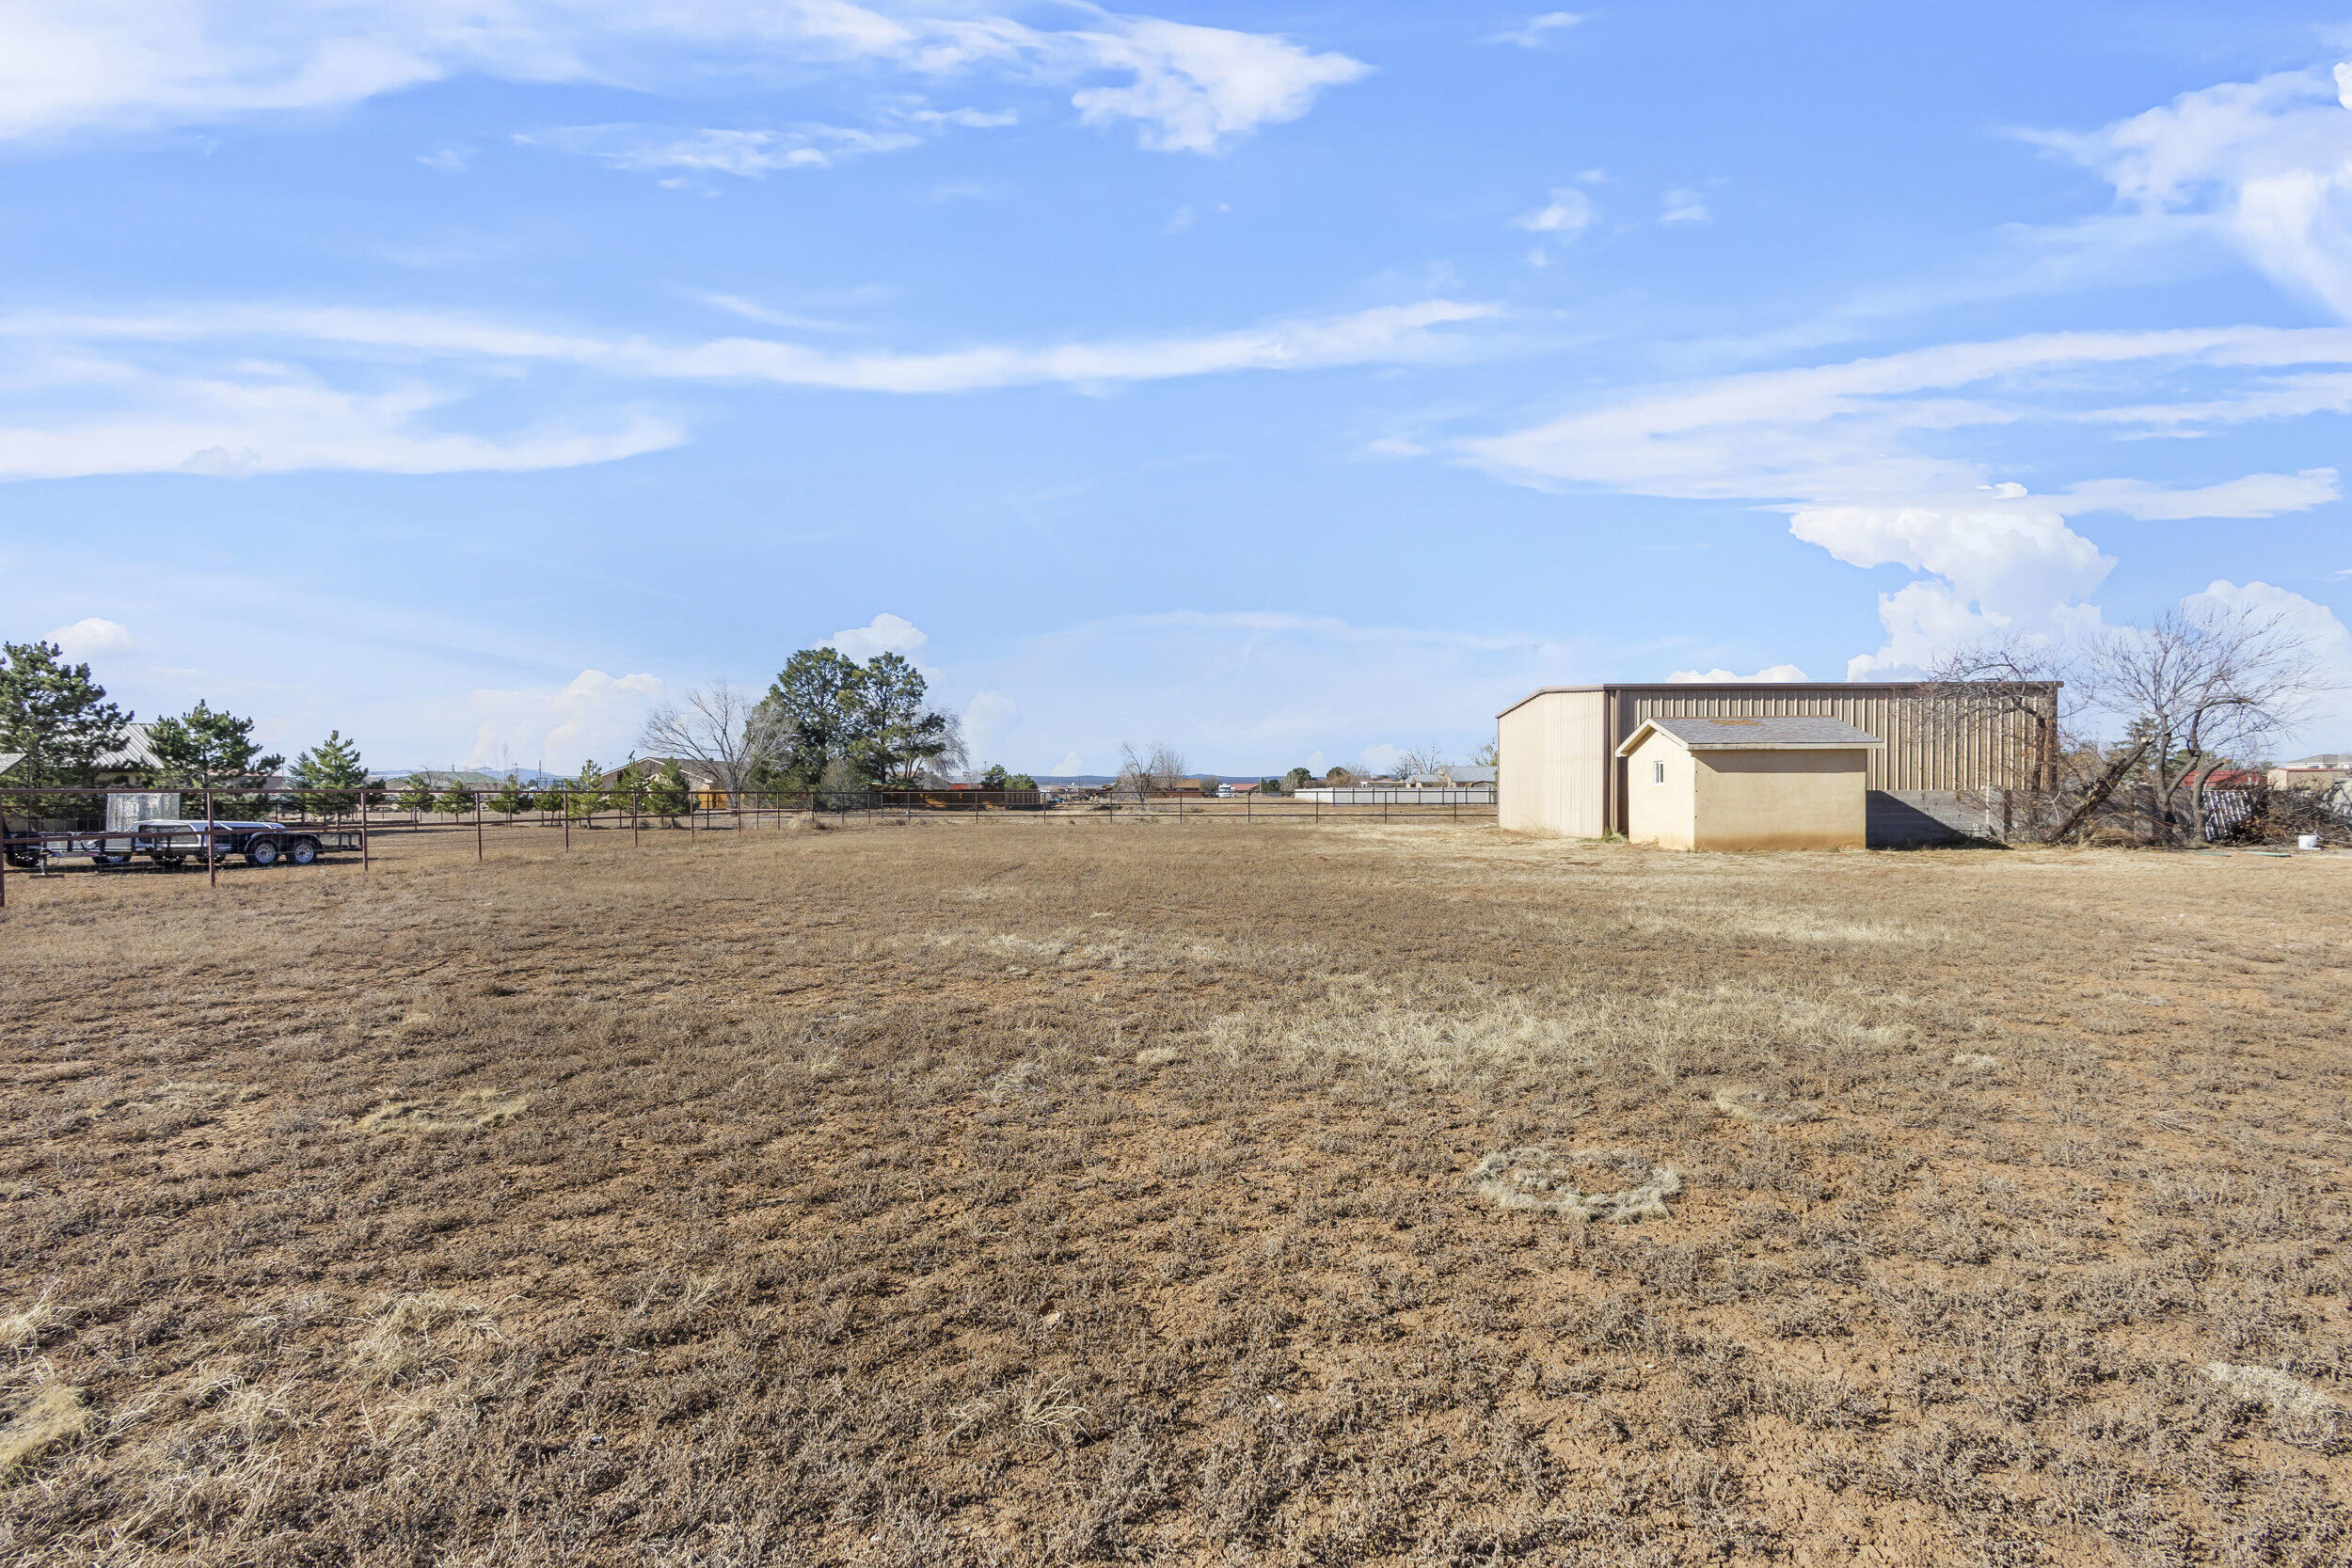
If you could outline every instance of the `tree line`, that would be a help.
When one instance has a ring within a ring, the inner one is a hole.
[[[636,753],[615,770],[589,759],[573,779],[528,789],[513,773],[480,799],[484,808],[512,816],[535,809],[587,814],[632,802],[655,816],[679,816],[692,809],[697,789],[742,800],[941,784],[970,765],[958,718],[929,704],[927,678],[909,659],[889,652],[860,662],[828,646],[795,652],[761,697],[720,681],[656,705],[644,721]],[[152,721],[145,732],[151,764],[122,761],[136,715],[111,700],[87,662],[70,662],[56,642],[0,643],[0,752],[20,754],[5,782],[13,788],[64,791],[128,779],[153,789],[213,789],[216,814],[258,816],[282,801],[326,816],[350,812],[366,797],[421,812],[472,813],[476,792],[454,781],[439,786],[418,775],[391,793],[371,778],[357,743],[335,730],[291,765],[255,737],[255,721],[200,700],[184,713]],[[1036,780],[992,764],[980,781],[985,788],[1034,789]],[[63,793],[19,809],[24,816],[71,815],[86,809]],[[288,788],[272,789],[282,768]]]

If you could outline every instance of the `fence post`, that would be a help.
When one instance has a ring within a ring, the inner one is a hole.
[[[480,789],[471,790],[475,810],[477,835],[477,859],[478,864],[485,859],[484,850],[483,832],[484,829],[483,805]]]
[[[363,871],[370,868],[369,816],[369,804],[365,784],[363,780],[359,801],[359,832]]]
[[[642,789],[632,790],[631,800],[631,816],[632,847],[638,847],[640,840],[640,831],[639,816],[642,796]]]
[[[566,851],[571,846],[571,832],[568,791],[559,796],[559,805],[564,830],[564,842]]]
[[[205,791],[205,813],[204,851],[208,868],[209,886],[216,890],[218,859],[215,849],[214,794],[209,785]]]

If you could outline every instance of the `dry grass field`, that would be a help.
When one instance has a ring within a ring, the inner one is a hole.
[[[2346,1120],[2352,859],[2058,851],[1693,857],[1458,829],[1002,822],[706,836],[506,835],[482,867],[469,842],[400,846],[388,864],[293,871],[12,879],[0,935],[7,1073],[0,1093],[0,1555],[11,1563],[2094,1563],[2339,1564],[2352,1558],[2352,1141]]]

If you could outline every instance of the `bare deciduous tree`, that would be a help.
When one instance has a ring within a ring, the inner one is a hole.
[[[1418,774],[1429,774],[1440,772],[1450,765],[1444,751],[1434,743],[1420,747],[1405,749],[1398,753],[1394,763],[1394,769],[1398,778],[1408,779]]]
[[[739,811],[743,793],[763,765],[774,765],[789,752],[790,737],[775,707],[726,681],[721,679],[688,692],[683,702],[664,699],[650,710],[638,744],[649,757],[691,762],[707,774],[712,785],[727,794],[731,804]]]
[[[2193,842],[2202,842],[2209,775],[2217,763],[2264,747],[2299,723],[2331,684],[2302,630],[2280,613],[2209,604],[2169,611],[2146,628],[2119,627],[2100,642],[2085,662],[2085,675],[2096,706],[2125,721],[2147,744],[2145,810],[2155,836],[2168,841],[2177,837],[2183,784],[2189,781],[2186,827]]]
[[[2006,837],[2017,831],[2037,832],[2047,826],[2061,790],[2067,788],[2064,742],[2082,705],[2073,649],[2046,638],[2010,633],[1948,653],[1928,671],[1922,692],[1925,718],[1945,748],[1983,755],[1986,788],[1970,793],[1984,815],[1987,833]]]
[[[1144,752],[1130,744],[1122,744],[1116,788],[1121,793],[1133,794],[1139,801],[1149,800],[1152,795],[1175,792],[1188,772],[1183,754],[1165,742],[1156,742]]]

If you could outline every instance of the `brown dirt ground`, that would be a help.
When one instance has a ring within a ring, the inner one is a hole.
[[[2352,859],[2058,851],[1692,857],[1459,829],[1026,821],[726,835],[503,834],[485,867],[463,840],[406,840],[377,868],[251,871],[12,879],[0,935],[7,1069],[0,1117],[0,1550],[10,1563],[2055,1562],[2339,1564],[2352,1558],[2346,1011]],[[1681,1176],[1666,1218],[1622,1226],[1499,1205],[1465,1180],[1486,1154],[1606,1149]]]

